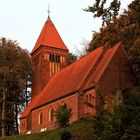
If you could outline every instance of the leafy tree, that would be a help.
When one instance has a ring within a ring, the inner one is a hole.
[[[101,101],[99,105],[95,108],[94,106],[90,105],[88,105],[89,103],[87,105],[97,110],[97,116],[93,117],[93,123],[94,133],[97,140],[119,140],[117,139],[123,140],[127,140],[131,139],[136,140],[140,139],[140,119],[139,121],[140,115],[140,91],[139,87],[136,87],[132,89],[127,89],[123,91],[118,91],[113,93],[111,101],[110,99],[99,100]],[[101,95],[100,93],[99,98]],[[123,96],[122,97],[122,98],[119,97]]]
[[[22,107],[23,107],[24,103],[26,99],[24,97],[25,92],[22,91],[26,88],[26,83],[29,79],[30,76],[31,78],[31,63],[29,54],[27,51],[20,48],[17,42],[9,39],[3,38],[1,38],[0,41],[0,105],[1,103],[0,112],[1,113],[0,115],[1,121],[0,121],[2,133],[2,136],[7,135],[11,135],[17,133],[18,133],[18,116]]]
[[[133,2],[129,4],[128,9],[127,11],[124,11],[124,13],[111,22],[107,24],[107,26],[102,27],[100,30],[100,32],[95,32],[93,33],[93,37],[89,45],[90,45],[89,50],[88,48],[89,52],[90,52],[98,47],[103,45],[107,42],[108,42],[112,45],[116,44],[116,43],[121,41],[127,53],[129,59],[136,73],[138,79],[140,82],[140,11],[140,1],[138,0],[134,0]]]
[[[55,112],[55,116],[59,125],[61,126],[59,127],[64,127],[68,125],[69,123],[69,121],[71,114],[72,109],[65,104],[64,105],[60,105],[56,111]]]
[[[93,6],[89,6],[86,10],[85,8],[85,11],[90,12],[94,13],[93,14],[93,16],[94,18],[99,17],[97,18],[102,17],[102,26],[109,24],[111,20],[116,20],[117,15],[118,15],[121,3],[120,0],[113,0],[111,1],[109,6],[106,5],[108,5],[107,2],[109,1],[105,0],[95,0],[95,4],[94,2]]]
[[[68,56],[68,64],[71,64],[77,60],[77,56],[75,54],[71,53],[69,53]]]

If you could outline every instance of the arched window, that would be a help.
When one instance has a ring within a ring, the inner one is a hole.
[[[42,117],[42,112],[39,112],[38,117],[38,124],[41,125],[42,123],[43,118]]]
[[[50,62],[54,62],[54,54],[50,54],[49,58],[50,60]]]
[[[91,94],[89,94],[89,101],[91,101]]]
[[[56,55],[55,57],[55,61],[57,64],[58,60],[58,55]]]
[[[58,55],[58,63],[60,63],[60,55]]]
[[[49,122],[53,121],[54,117],[54,112],[53,108],[50,108],[49,111]]]
[[[86,95],[86,101],[88,101],[88,95]]]

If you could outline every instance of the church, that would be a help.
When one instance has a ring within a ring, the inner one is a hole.
[[[112,46],[106,44],[103,46],[101,46],[87,55],[78,60],[72,64],[68,65],[68,55],[69,51],[58,32],[49,15],[48,18],[44,25],[35,45],[31,53],[33,75],[32,84],[32,97],[31,101],[25,110],[20,117],[20,134],[27,134],[35,132],[40,132],[48,130],[54,128],[56,125],[56,119],[54,115],[54,111],[58,108],[59,105],[65,104],[69,106],[72,110],[72,114],[70,118],[70,123],[78,120],[83,117],[89,114],[96,115],[97,111],[92,109],[83,102],[81,101],[85,101],[95,106],[100,103],[100,98],[97,94],[97,85],[101,90],[104,98],[110,98],[113,90],[118,91],[128,88],[133,87],[136,81],[134,72],[128,59],[124,49],[120,42]]]

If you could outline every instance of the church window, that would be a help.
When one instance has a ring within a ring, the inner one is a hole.
[[[58,63],[60,63],[60,55],[58,55]]]
[[[58,60],[58,55],[56,55],[55,57],[55,61],[57,64]]]
[[[49,111],[49,122],[53,121],[54,117],[54,113],[53,108],[50,108]]]
[[[54,62],[54,54],[50,54],[50,62]]]
[[[52,58],[51,61],[54,62],[54,54],[52,54]]]
[[[39,112],[38,117],[38,124],[41,125],[42,123],[42,112]]]
[[[91,94],[89,94],[89,101],[91,101]]]
[[[88,101],[88,95],[86,95],[86,101]]]

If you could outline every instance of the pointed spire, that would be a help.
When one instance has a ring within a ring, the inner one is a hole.
[[[31,53],[32,54],[43,45],[44,46],[55,47],[53,48],[62,49],[68,51],[68,49],[64,43],[56,28],[55,27],[55,26],[51,20],[49,14],[50,14],[50,10],[48,8],[48,18],[44,25],[40,34],[34,47]]]

